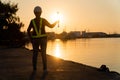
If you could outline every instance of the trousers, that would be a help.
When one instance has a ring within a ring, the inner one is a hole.
[[[46,70],[47,68],[47,62],[46,53],[47,41],[47,37],[43,37],[39,38],[33,38],[32,40],[33,52],[32,61],[33,69],[36,70],[37,68],[37,60],[39,51],[41,51],[41,54],[43,66],[43,70]],[[40,48],[40,49],[39,50],[39,48]]]

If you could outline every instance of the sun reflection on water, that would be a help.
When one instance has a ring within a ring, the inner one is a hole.
[[[55,56],[60,58],[61,56],[61,52],[60,47],[61,49],[59,41],[61,40],[57,39],[56,40],[55,51],[54,50],[55,55],[54,53]]]
[[[63,41],[59,39],[56,39],[52,41],[53,40],[48,41],[47,50],[47,54],[54,56],[58,58],[61,58],[65,60],[69,60],[85,64],[92,66],[98,67],[102,64],[105,64],[110,66],[111,70],[120,72],[120,63],[119,65],[120,57],[119,59],[120,54],[118,53],[120,53],[119,48],[120,50],[120,42],[119,44],[120,38],[112,38],[108,39],[104,38],[100,39],[102,38],[95,38],[93,39],[81,39],[71,40]],[[27,47],[25,48],[32,49],[32,44],[29,44],[25,46]],[[61,71],[61,69],[56,70],[59,71]],[[109,44],[109,48],[108,46]],[[108,56],[109,54],[109,58]]]
[[[60,52],[60,48],[59,44],[57,44],[55,50],[55,55],[56,57],[60,57],[61,56]]]

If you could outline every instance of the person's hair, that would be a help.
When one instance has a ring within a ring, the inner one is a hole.
[[[40,6],[36,6],[34,9],[34,13],[38,12],[42,12],[42,8]]]

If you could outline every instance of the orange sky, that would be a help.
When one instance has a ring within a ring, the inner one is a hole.
[[[47,18],[49,22],[53,22],[51,16],[53,16],[58,10],[59,12],[60,17],[62,17],[59,29],[57,26],[53,29],[45,29],[48,31],[61,32],[64,30],[68,31],[67,32],[75,30],[82,31],[82,30],[93,31],[102,31],[107,33],[111,33],[115,32],[120,33],[120,0],[11,0],[11,3],[18,3],[18,6],[19,10],[17,13],[21,20],[25,25],[24,29],[26,32],[26,29],[28,26],[31,19],[35,17],[34,16],[33,11],[34,7],[38,5],[42,7],[43,10],[42,17]],[[1,0],[4,1],[10,1],[8,0]]]

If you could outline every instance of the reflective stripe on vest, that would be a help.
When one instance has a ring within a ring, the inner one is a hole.
[[[36,36],[32,36],[32,38],[38,38],[48,36],[45,34],[41,34],[42,21],[42,17],[40,20],[40,26],[38,31],[37,28],[37,27],[33,18],[32,23],[34,27],[36,34]]]

